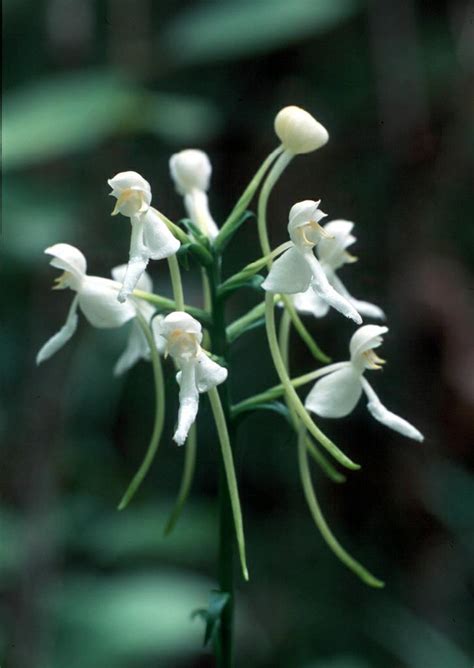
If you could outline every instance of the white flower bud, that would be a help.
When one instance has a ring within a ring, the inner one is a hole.
[[[311,152],[321,147],[326,144],[329,138],[327,130],[312,116],[304,110],[296,106],[289,106],[282,109],[276,116],[274,125],[276,133],[286,150],[293,154],[302,154]]]
[[[195,149],[187,149],[171,156],[169,164],[171,175],[175,183],[177,190],[181,195],[185,195],[189,193],[194,189],[204,191],[208,191],[212,168],[208,156],[203,151]]]

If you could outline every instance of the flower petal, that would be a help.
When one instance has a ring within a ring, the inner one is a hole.
[[[224,382],[227,378],[228,374],[228,370],[220,365],[209,357],[203,350],[198,357],[196,368],[196,381],[198,389],[200,393],[209,391],[212,388]]]
[[[331,306],[347,317],[351,319],[359,325],[363,320],[357,311],[348,300],[337,292],[330,284],[323,269],[311,250],[309,250],[303,255],[312,271],[312,278],[311,285],[315,292]]]
[[[73,300],[70,307],[66,321],[62,328],[55,334],[42,346],[37,355],[36,360],[37,365],[48,359],[67,343],[76,331],[78,322],[77,308],[78,304],[78,295],[76,295]]]
[[[349,292],[341,280],[333,270],[329,278],[329,279],[336,290],[350,301],[360,314],[368,317],[383,320],[387,319],[384,313],[377,305],[364,301],[355,299]]]
[[[83,282],[79,296],[79,304],[82,311],[89,322],[94,326],[100,328],[110,328],[119,327],[129,320],[135,317],[136,313],[135,306],[130,302],[120,303],[117,299],[119,285],[116,282],[106,278],[86,276]]]
[[[362,393],[361,376],[349,362],[344,367],[328,375],[320,380],[318,380],[308,395],[305,402],[305,407],[311,411],[322,417],[335,418],[342,417],[349,414],[355,407]]]
[[[346,249],[357,240],[351,233],[354,223],[344,220],[335,220],[324,225],[324,229],[330,237],[322,237],[317,246],[317,253],[321,262],[334,269],[338,268],[347,262],[347,258]]]
[[[178,380],[180,387],[179,399],[180,403],[178,415],[178,423],[173,438],[178,445],[183,445],[188,435],[189,431],[197,416],[199,401],[199,393],[197,388],[195,375],[196,367],[195,360],[182,365]]]
[[[127,371],[137,362],[141,359],[149,359],[150,355],[150,352],[148,344],[141,328],[135,320],[132,325],[125,350],[123,352],[117,361],[114,368],[114,375],[117,376],[121,375]]]
[[[176,253],[180,246],[180,242],[170,231],[166,225],[162,220],[156,210],[150,208],[147,212],[142,215],[141,219],[143,223],[143,240],[150,258],[156,260],[166,258]]]
[[[118,294],[117,298],[120,303],[124,303],[129,295],[131,294],[139,282],[148,264],[148,258],[136,256],[129,260],[121,289]]]
[[[298,293],[293,296],[293,303],[295,307],[299,312],[313,315],[318,318],[324,317],[329,311],[329,306],[314,290],[311,286],[304,292]]]
[[[290,210],[289,215],[288,231],[291,233],[297,228],[307,224],[311,221],[318,222],[328,215],[319,210],[319,207],[321,200],[316,201],[310,200],[306,200],[294,204]]]
[[[372,416],[377,420],[389,428],[407,437],[420,442],[424,440],[424,436],[411,424],[406,420],[390,411],[383,405],[373,389],[365,378],[362,378],[362,386],[369,400],[367,407]]]
[[[129,189],[138,190],[142,191],[144,193],[149,194],[149,198],[151,202],[151,189],[150,185],[141,175],[134,171],[125,171],[117,174],[107,182],[112,189],[112,196],[119,197],[122,192]]]
[[[388,327],[370,324],[359,328],[351,338],[349,348],[350,348],[351,360],[358,365],[361,363],[360,359],[363,355],[367,351],[380,346],[382,343],[382,336],[388,332]],[[362,366],[366,366],[365,365],[362,360]]]
[[[146,271],[140,277],[136,285],[137,289],[147,292],[153,292],[153,285],[152,280],[150,276]],[[113,268],[111,271],[112,278],[119,283],[122,284],[124,280],[126,272],[127,266],[126,262]]]
[[[276,260],[272,265],[268,275],[262,285],[265,290],[275,293],[292,294],[306,291],[310,284],[312,276],[311,271],[298,249],[292,247]]]
[[[59,243],[47,248],[44,252],[54,258],[50,261],[50,265],[56,268],[61,269],[71,274],[80,281],[86,273],[87,265],[85,257],[81,251],[72,245],[64,243]]]

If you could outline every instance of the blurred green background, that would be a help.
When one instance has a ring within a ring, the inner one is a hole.
[[[2,445],[0,583],[2,598],[0,660],[2,668],[94,668],[213,667],[213,657],[202,646],[202,621],[190,619],[190,611],[206,605],[209,590],[216,586],[216,504],[218,447],[205,400],[201,405],[197,470],[190,501],[174,533],[166,540],[161,533],[180,481],[183,453],[171,441],[177,395],[171,369],[167,368],[170,413],[157,462],[129,510],[120,514],[114,509],[144,452],[151,425],[153,402],[151,369],[143,362],[118,382],[110,374],[127,332],[94,330],[83,320],[71,343],[40,369],[33,364],[37,349],[64,321],[71,294],[49,292],[55,272],[49,268],[43,248],[60,241],[77,245],[86,254],[91,274],[104,275],[128,257],[129,224],[121,217],[111,219],[106,179],[121,170],[135,169],[151,182],[156,206],[177,221],[184,211],[167,173],[169,155],[188,146],[208,151],[214,167],[211,196],[213,214],[221,223],[263,158],[277,143],[272,128],[275,113],[288,103],[305,107],[327,127],[332,139],[324,149],[294,161],[271,197],[269,216],[273,243],[285,240],[288,208],[298,199],[320,198],[330,217],[355,220],[359,263],[344,270],[343,278],[357,297],[379,303],[389,315],[390,332],[383,347],[387,370],[371,377],[383,401],[426,433],[423,445],[408,441],[371,420],[362,403],[351,417],[321,425],[364,468],[341,486],[314,476],[329,522],[344,544],[388,585],[382,592],[367,589],[331,556],[313,525],[299,484],[294,437],[277,414],[258,413],[242,422],[235,454],[246,527],[251,580],[238,591],[237,665],[252,668],[466,668],[473,664],[474,438],[474,310],[473,305],[474,227],[472,218],[473,6],[464,1],[226,0],[201,2],[134,0],[4,0],[3,239],[1,358],[3,396],[0,411]],[[235,346],[231,378],[237,400],[276,382],[261,329],[244,335]],[[323,321],[307,322],[319,342],[336,360],[345,358],[352,325],[333,312]],[[247,222],[225,260],[228,273],[259,255],[255,224]],[[296,375],[312,368],[307,350],[293,338],[292,363]],[[255,304],[260,296],[250,291],[230,301],[229,319]],[[156,290],[169,295],[166,262],[151,265]],[[192,270],[185,277],[187,301],[200,305],[198,274]]]

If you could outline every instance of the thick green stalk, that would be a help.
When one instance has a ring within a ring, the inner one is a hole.
[[[118,510],[122,510],[126,508],[140,486],[148,472],[158,449],[163,428],[165,415],[165,391],[162,367],[160,357],[156,347],[152,333],[148,324],[138,309],[137,312],[137,319],[143,331],[148,343],[151,354],[151,361],[153,369],[155,389],[155,413],[153,431],[144,459],[140,467],[130,483],[118,506]]]
[[[300,430],[298,440],[298,457],[300,474],[304,492],[307,502],[314,520],[323,538],[331,550],[342,562],[364,582],[371,587],[380,588],[384,586],[383,582],[375,577],[357,561],[349,555],[346,551],[340,544],[332,533],[323,516],[313,488],[307,456],[307,450],[305,442],[305,430],[303,426]]]
[[[220,590],[229,594],[229,599],[222,613],[219,626],[217,659],[219,668],[233,668],[233,630],[235,601],[234,562],[237,536],[240,549],[242,567],[245,578],[246,572],[242,520],[232,457],[233,426],[230,420],[229,384],[225,382],[221,387],[222,404],[217,388],[208,393],[214,415],[222,452],[219,480],[219,582]],[[212,309],[213,324],[210,329],[213,353],[225,359],[228,357],[228,340],[226,334],[224,307],[217,293],[221,278],[220,258],[216,255],[213,266],[208,272]],[[228,426],[232,430],[229,435]]]
[[[267,336],[270,350],[276,371],[284,387],[287,398],[291,403],[302,422],[315,439],[341,464],[347,468],[354,470],[361,468],[341,451],[316,425],[310,417],[295,390],[288,375],[279,349],[275,325],[273,297],[272,293],[267,293],[265,305]]]

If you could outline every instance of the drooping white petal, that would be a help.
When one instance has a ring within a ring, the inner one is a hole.
[[[78,320],[77,310],[78,304],[78,295],[76,295],[73,300],[70,307],[66,321],[62,328],[55,334],[42,346],[37,355],[36,360],[36,364],[38,365],[48,359],[53,355],[68,342],[75,332],[77,328]]]
[[[118,293],[117,300],[122,304],[126,302],[128,296],[133,292],[145,270],[148,264],[148,258],[144,257],[139,257],[130,258],[130,259],[127,265],[127,269],[123,281],[122,287]]]
[[[424,440],[424,436],[411,424],[406,420],[390,411],[383,405],[373,389],[366,379],[362,377],[362,387],[369,400],[367,407],[374,418],[389,428],[407,437],[420,442]]]
[[[100,328],[110,328],[119,327],[129,320],[135,317],[136,313],[134,305],[128,302],[120,303],[117,299],[119,285],[113,280],[100,277],[86,276],[83,281],[79,295],[79,304],[82,311],[89,322],[94,326]]]
[[[149,258],[157,260],[169,257],[177,252],[180,246],[179,240],[172,234],[155,209],[151,208],[141,216],[141,221],[143,225],[143,242]]]
[[[59,243],[45,249],[45,254],[53,256],[49,265],[62,270],[72,275],[76,280],[76,284],[74,287],[76,290],[87,270],[87,265],[85,257],[81,251],[72,245],[64,243]]]
[[[314,290],[311,286],[304,292],[298,293],[293,296],[293,303],[298,312],[312,315],[318,318],[324,317],[329,312],[329,306]]]
[[[362,318],[350,302],[336,291],[330,284],[323,269],[311,250],[304,252],[304,257],[308,264],[312,273],[311,285],[317,294],[331,306],[358,324],[362,323]]]
[[[136,285],[137,289],[147,292],[153,292],[153,285],[152,280],[149,274],[145,271],[140,277]],[[120,284],[122,284],[124,280],[127,268],[127,264],[124,263],[113,268],[111,271],[112,278]]]
[[[141,328],[137,322],[133,321],[125,350],[123,352],[117,361],[114,368],[114,375],[117,376],[121,375],[127,371],[137,362],[141,359],[149,359],[150,355],[150,352],[148,344]]]
[[[262,285],[265,290],[275,293],[292,294],[306,291],[310,284],[312,276],[311,270],[298,250],[294,247],[288,250],[275,261],[272,265],[269,273]]]
[[[212,388],[224,382],[227,378],[228,374],[228,370],[220,365],[209,357],[204,351],[202,351],[198,356],[196,364],[196,381],[199,392],[207,392]]]
[[[335,418],[346,416],[354,409],[362,393],[361,374],[348,362],[345,366],[317,381],[305,400],[305,407],[311,411],[322,417]]]
[[[386,317],[382,309],[374,304],[361,300],[355,299],[349,292],[339,277],[333,272],[331,272],[330,281],[338,292],[349,300],[356,309],[361,315],[376,319],[385,320]]]
[[[219,231],[215,222],[210,213],[207,194],[202,190],[194,189],[185,195],[184,200],[187,212],[193,222],[205,236],[212,240],[216,237]]]
[[[195,375],[196,367],[195,360],[182,364],[180,375],[177,379],[180,385],[178,421],[177,427],[173,438],[178,445],[183,445],[188,435],[190,428],[196,419],[199,403],[199,393],[197,388]]]
[[[208,191],[212,168],[210,161],[206,153],[200,150],[194,149],[187,149],[171,156],[169,164],[171,175],[175,183],[176,189],[181,195],[185,195],[195,189],[203,191]]]
[[[351,361],[358,366],[365,367],[364,353],[381,345],[382,343],[382,336],[388,332],[388,327],[370,324],[359,328],[351,338],[349,347],[351,356]]]

